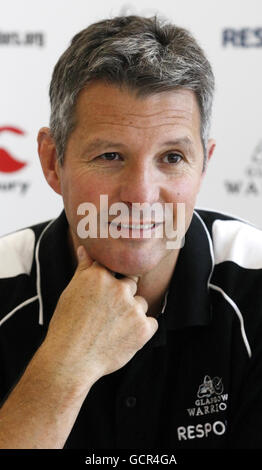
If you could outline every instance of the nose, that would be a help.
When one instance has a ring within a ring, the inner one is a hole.
[[[120,195],[121,201],[129,205],[133,203],[147,203],[152,204],[155,202],[159,201],[160,191],[159,182],[155,170],[146,165],[142,163],[136,163],[126,169],[125,175],[122,175],[120,189]]]

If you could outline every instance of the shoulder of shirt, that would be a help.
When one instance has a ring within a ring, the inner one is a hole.
[[[212,268],[209,278],[208,285],[212,292],[224,299],[225,304],[233,314],[232,319],[236,319],[234,326],[236,345],[238,343],[236,338],[240,338],[245,347],[249,359],[259,351],[261,342],[257,340],[262,329],[262,306],[260,293],[262,278],[262,231],[249,222],[231,215],[209,210],[196,209],[195,214],[205,230],[209,243],[209,249],[212,260]],[[219,319],[223,317],[218,307]]]
[[[37,224],[0,237],[0,279],[14,278],[22,274],[30,274],[33,262],[36,244],[42,233],[49,223],[49,221]]]
[[[200,209],[196,209],[195,212],[205,228],[211,242],[213,251],[213,260],[215,265],[228,261],[232,262],[243,268],[250,269],[262,269],[262,231],[249,222],[231,215],[209,210]]]

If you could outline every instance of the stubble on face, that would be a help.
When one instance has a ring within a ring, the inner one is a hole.
[[[80,93],[76,109],[76,126],[68,141],[64,165],[61,170],[61,184],[65,207],[75,250],[80,243],[85,245],[91,257],[112,270],[126,274],[141,274],[154,270],[163,271],[165,266],[174,265],[179,251],[166,249],[166,240],[151,239],[140,242],[124,239],[95,239],[79,240],[76,227],[79,219],[76,214],[78,205],[86,201],[92,202],[99,209],[99,195],[108,193],[109,205],[118,202],[131,203],[182,202],[186,203],[186,230],[190,223],[201,179],[203,160],[203,151],[200,136],[200,119],[198,107],[194,94],[189,90],[182,90],[154,95],[142,99],[136,97],[134,93],[114,86],[101,83],[95,83]],[[173,150],[179,151],[184,157],[184,163],[171,170],[162,163],[164,154]],[[107,152],[118,152],[122,159],[115,163],[105,163],[98,156]],[[174,148],[162,142],[185,141]],[[105,144],[113,141],[115,145]]]

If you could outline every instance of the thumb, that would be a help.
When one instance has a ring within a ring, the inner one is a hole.
[[[90,257],[85,248],[83,245],[80,245],[77,249],[77,253],[78,265],[77,269],[83,270],[89,268],[93,263],[93,259]]]

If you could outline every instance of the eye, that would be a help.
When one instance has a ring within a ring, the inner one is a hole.
[[[106,161],[115,161],[120,159],[120,155],[116,152],[108,152],[103,154],[98,157],[99,158]]]
[[[163,159],[164,163],[175,164],[179,163],[182,159],[183,158],[181,154],[174,152],[170,152],[172,153],[168,153]]]

